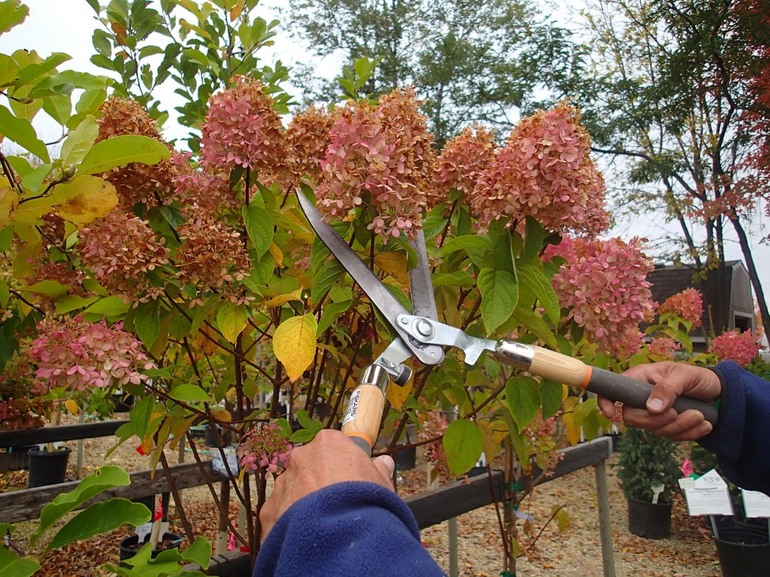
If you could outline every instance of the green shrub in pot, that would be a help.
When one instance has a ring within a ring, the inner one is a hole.
[[[678,486],[678,480],[681,476],[678,443],[655,436],[647,431],[629,427],[618,444],[619,454],[617,475],[626,498],[649,502],[653,502],[654,486],[663,485],[663,491],[659,494],[657,502],[670,503],[673,498],[673,492]]]

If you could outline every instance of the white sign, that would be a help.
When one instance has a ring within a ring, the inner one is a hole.
[[[712,470],[701,477],[693,481],[689,479],[684,483],[679,483],[684,490],[689,512],[691,516],[706,515],[733,515],[733,510],[727,484],[716,471]]]
[[[747,517],[770,517],[770,497],[760,492],[741,489],[745,512]]]

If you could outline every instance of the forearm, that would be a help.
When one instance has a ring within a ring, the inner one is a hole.
[[[734,362],[722,362],[715,367],[715,371],[720,377],[723,389],[720,401],[718,422],[713,432],[700,440],[700,444],[717,455],[721,469],[728,479],[742,488],[761,491],[770,494],[770,462],[767,458],[770,453],[770,383],[742,369]]]
[[[405,503],[391,491],[372,483],[347,482],[333,485],[315,492],[295,503],[280,517],[263,544],[256,562],[254,577],[323,576],[354,576],[417,575],[430,577],[444,574],[421,545],[416,523]]]

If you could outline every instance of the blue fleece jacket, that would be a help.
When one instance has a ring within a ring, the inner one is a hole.
[[[770,496],[770,382],[763,379],[741,368],[731,360],[717,364],[713,369],[720,378],[722,385],[718,419],[717,424],[711,433],[698,441],[702,446],[717,455],[720,468],[724,474],[731,482],[744,489],[760,491]]]
[[[253,577],[359,577],[412,576],[437,577],[445,575],[422,546],[416,521],[405,503],[394,493],[376,484],[364,482],[346,482],[333,485],[312,493],[295,503],[279,518],[261,547],[254,569]]]

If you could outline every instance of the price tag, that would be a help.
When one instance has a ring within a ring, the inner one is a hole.
[[[212,459],[212,467],[214,471],[224,476],[229,475],[222,458],[221,454],[218,450],[213,452]],[[236,476],[239,470],[237,455],[233,449],[228,447],[224,449],[227,460],[230,472]]]
[[[745,512],[747,517],[755,518],[758,517],[770,517],[770,497],[760,492],[741,489],[742,496]]]
[[[684,490],[690,516],[707,515],[733,515],[733,510],[727,484],[716,471],[712,470],[691,483],[685,483]]]

